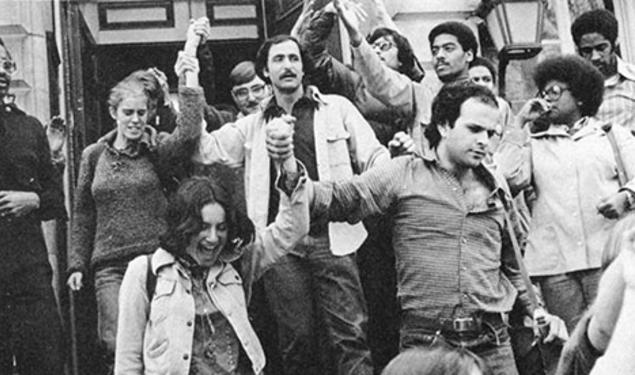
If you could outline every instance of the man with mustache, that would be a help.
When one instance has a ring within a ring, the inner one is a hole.
[[[596,117],[603,121],[607,121],[615,125],[621,125],[635,133],[635,65],[622,60],[618,54],[619,45],[617,45],[618,23],[614,15],[605,9],[597,9],[581,14],[573,23],[571,27],[571,33],[578,50],[579,55],[586,59],[596,66],[604,76],[605,80],[604,98]]]
[[[256,73],[253,61],[242,61],[235,66],[230,73],[229,78],[232,84],[231,93],[234,102],[239,111],[238,118],[246,116],[255,113],[259,111],[261,102],[271,96],[271,90],[270,85],[264,82]]]
[[[263,227],[275,217],[279,199],[273,187],[277,173],[267,151],[275,147],[277,143],[288,141],[268,137],[266,129],[275,125],[293,127],[291,146],[313,180],[335,180],[346,179],[389,159],[389,153],[377,140],[371,128],[351,102],[341,96],[321,94],[315,87],[304,85],[303,78],[309,66],[298,41],[287,35],[278,35],[264,42],[256,56],[256,72],[266,82],[272,85],[273,96],[263,104],[262,109],[202,137],[198,155],[193,159],[197,162],[245,166],[245,185],[248,215],[257,227]],[[365,334],[366,310],[353,253],[365,239],[365,232],[362,225],[332,224],[323,221],[312,223],[311,231],[294,250],[264,275],[267,296],[277,320],[284,371],[289,374],[372,374],[372,365]],[[323,351],[318,343],[325,343]]]
[[[47,137],[43,127],[38,120],[26,114],[8,99],[11,77],[17,66],[0,38],[0,260],[0,350],[0,374],[14,374],[13,364],[15,359],[18,373],[25,375],[62,374],[64,362],[61,347],[61,323],[51,285],[52,274],[40,222],[66,216],[61,185],[51,159]]]

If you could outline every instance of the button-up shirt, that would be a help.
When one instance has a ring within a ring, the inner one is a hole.
[[[432,319],[465,316],[477,311],[505,312],[510,311],[519,290],[525,307],[529,310],[530,304],[506,230],[504,207],[510,207],[513,214],[513,205],[504,180],[481,164],[473,170],[477,177],[490,192],[486,200],[470,206],[459,180],[450,172],[441,167],[433,154],[429,153],[425,156],[405,156],[396,158],[348,181],[317,183],[314,188],[313,214],[327,214],[329,220],[357,221],[371,214],[384,212],[392,207],[394,213],[393,244],[396,259],[398,283],[398,298],[402,309]]]
[[[617,57],[617,74],[605,80],[605,89],[602,103],[597,113],[596,117],[602,121],[617,125],[621,125],[632,131],[635,131],[635,64],[630,64]]]
[[[617,172],[617,163],[602,122],[591,118],[584,118],[572,127],[580,129],[571,136],[566,125],[552,125],[548,130],[530,135],[519,129],[510,130],[504,137],[495,158],[513,191],[519,191],[533,184],[536,194],[525,256],[530,274],[537,277],[600,267],[602,249],[616,221],[605,217],[598,213],[597,206],[602,198],[617,194],[620,188]],[[619,126],[612,127],[629,179],[635,177],[635,141],[626,129]],[[624,188],[635,190],[635,181],[631,180]]]

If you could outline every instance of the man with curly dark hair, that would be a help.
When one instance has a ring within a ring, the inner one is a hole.
[[[578,56],[568,55],[545,60],[536,67],[534,80],[539,90],[538,97],[528,101],[518,113],[514,127],[504,137],[495,158],[501,167],[513,192],[518,192],[532,185],[536,192],[526,249],[525,258],[530,275],[541,287],[547,309],[564,320],[570,332],[581,316],[596,296],[600,271],[602,249],[617,218],[634,206],[635,179],[621,186],[616,173],[617,163],[609,138],[614,137],[629,176],[635,176],[635,140],[624,127],[611,125],[594,117],[602,102],[604,80],[602,74],[590,63]],[[521,129],[539,118],[546,119],[550,127],[530,134]]]
[[[582,14],[574,21],[571,27],[571,32],[579,54],[598,68],[604,77],[604,99],[596,116],[600,120],[612,122],[612,124],[623,126],[635,132],[635,65],[626,62],[619,57],[619,47],[617,43],[618,29],[618,23],[614,15],[607,10],[597,9]]]

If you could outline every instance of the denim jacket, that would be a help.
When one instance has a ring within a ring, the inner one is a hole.
[[[146,286],[147,268],[147,256],[140,256],[130,262],[122,283],[119,298],[119,313],[115,365],[115,374],[152,374],[189,375],[194,331],[195,303],[192,294],[192,283],[188,273],[172,254],[160,248],[152,256],[152,270],[157,276],[155,292],[149,304]],[[265,364],[265,356],[260,343],[248,319],[247,307],[252,283],[263,274],[265,270],[297,244],[309,231],[309,209],[305,176],[290,197],[281,192],[280,211],[275,221],[264,230],[257,232],[256,239],[253,243],[241,249],[241,253],[225,251],[215,265],[210,268],[206,282],[207,291],[211,299],[233,328],[244,351],[251,361],[254,374],[261,374]],[[243,278],[231,263],[241,256],[240,264]]]

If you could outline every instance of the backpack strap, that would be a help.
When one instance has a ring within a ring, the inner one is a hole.
[[[618,180],[621,188],[629,181],[623,159],[614,133],[613,128],[610,124],[606,124],[608,125],[603,126],[603,130],[605,131],[613,152],[615,160],[617,165],[618,175]]]
[[[146,285],[146,289],[149,305],[152,300],[156,287],[157,279],[157,275],[153,273],[152,266],[152,258],[153,254],[149,254],[145,257],[147,258],[147,264]]]

